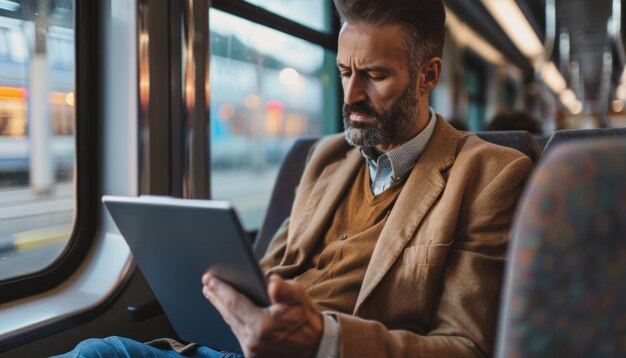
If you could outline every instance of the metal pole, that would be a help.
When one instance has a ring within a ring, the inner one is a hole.
[[[34,1],[30,3],[35,27],[35,39],[34,49],[29,62],[28,99],[28,129],[30,153],[30,185],[32,190],[39,194],[45,194],[51,192],[54,185],[54,179],[55,166],[52,145],[52,125],[50,120],[49,87],[47,53],[47,39],[48,1]]]

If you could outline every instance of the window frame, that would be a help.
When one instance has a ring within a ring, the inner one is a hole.
[[[210,7],[270,28],[274,29],[292,36],[312,43],[321,46],[326,49],[336,52],[338,43],[339,21],[335,15],[332,19],[332,31],[328,33],[312,29],[309,27],[243,0],[213,0]],[[331,0],[322,0],[326,2]]]
[[[75,61],[75,154],[75,218],[73,230],[67,245],[52,264],[38,271],[0,281],[0,304],[46,291],[60,284],[73,274],[85,258],[94,241],[97,225],[99,180],[98,175],[99,162],[93,158],[99,158],[98,133],[100,118],[100,94],[98,72],[99,74],[98,2],[86,1],[74,1]]]

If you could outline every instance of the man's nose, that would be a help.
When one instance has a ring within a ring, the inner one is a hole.
[[[346,86],[344,86],[344,103],[350,105],[366,100],[367,98],[363,81],[359,78],[358,74],[353,74],[348,81]]]

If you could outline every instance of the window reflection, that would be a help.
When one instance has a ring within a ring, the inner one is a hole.
[[[335,79],[334,55],[317,46],[279,32],[215,10],[210,11],[211,39],[211,119],[212,193],[214,198],[233,201],[248,229],[260,227],[280,162],[296,137],[308,134],[319,135],[336,130],[337,113]]]

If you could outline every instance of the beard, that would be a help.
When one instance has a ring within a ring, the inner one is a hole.
[[[358,146],[371,147],[379,145],[387,145],[401,142],[407,134],[420,114],[420,100],[416,95],[416,90],[414,85],[410,84],[403,94],[380,113],[375,110],[370,102],[361,102],[350,105],[344,104],[343,109],[344,133],[345,138],[348,143],[353,146]],[[349,118],[350,114],[354,112],[369,116],[375,120],[370,123],[354,122]]]

